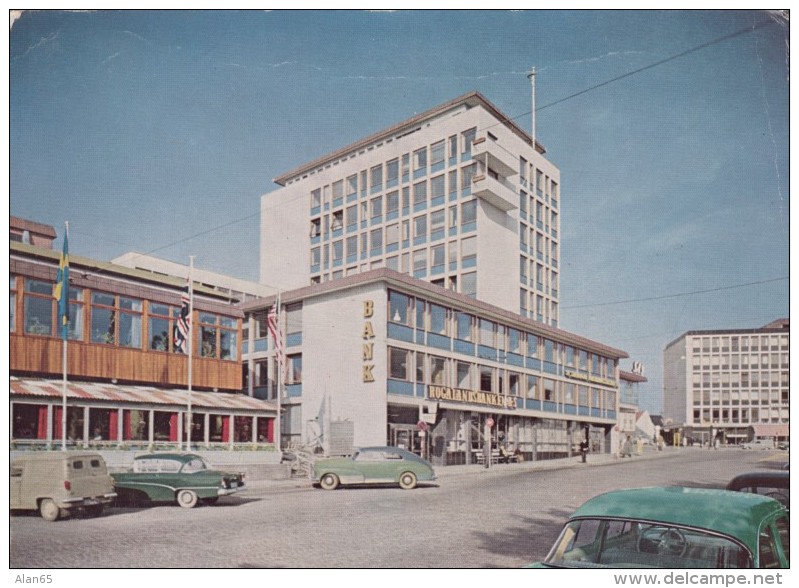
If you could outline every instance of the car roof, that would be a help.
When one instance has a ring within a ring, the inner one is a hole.
[[[727,489],[732,490],[753,486],[783,488],[788,489],[790,482],[790,475],[788,471],[780,470],[775,471],[762,471],[748,472],[734,477],[727,485]]]
[[[777,500],[754,494],[712,489],[675,487],[655,487],[622,490],[605,493],[590,499],[574,512],[571,518],[619,518],[643,520],[712,530],[736,538],[752,548],[756,546],[760,525],[763,519],[785,509]]]
[[[149,453],[140,455],[133,458],[136,460],[159,459],[168,459],[178,461],[185,463],[193,459],[203,459],[199,455],[191,453],[164,452],[162,453]]]
[[[422,458],[415,454],[405,449],[394,446],[370,446],[366,447],[360,447],[356,448],[356,451],[376,451],[399,454],[408,459],[424,462]]]

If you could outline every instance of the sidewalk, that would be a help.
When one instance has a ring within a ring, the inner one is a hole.
[[[645,449],[642,455],[634,455],[630,458],[619,458],[614,454],[588,454],[586,463],[582,463],[580,455],[564,458],[505,464],[494,464],[489,468],[477,464],[445,466],[436,466],[435,470],[439,484],[448,478],[463,476],[497,476],[528,471],[538,471],[571,468],[581,468],[616,465],[623,466],[628,463],[644,460],[662,459],[677,456],[692,449],[668,447],[662,451],[658,451],[653,448]],[[311,487],[311,480],[303,478],[291,478],[279,480],[257,480],[247,481],[247,487],[251,489],[286,489]]]

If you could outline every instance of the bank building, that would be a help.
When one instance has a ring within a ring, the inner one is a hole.
[[[595,451],[609,452],[619,404],[619,360],[628,357],[627,352],[560,329],[560,172],[545,156],[545,147],[477,92],[461,96],[276,177],[277,189],[261,196],[260,281],[276,289],[277,294],[242,303],[242,350],[246,395],[280,403],[282,444],[332,454],[343,437],[355,445],[402,445],[441,466],[482,461],[484,445],[504,446],[529,460],[569,455],[587,435]],[[269,331],[269,313],[276,307],[282,344],[277,354]]]

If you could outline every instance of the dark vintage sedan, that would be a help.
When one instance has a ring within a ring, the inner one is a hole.
[[[768,497],[732,491],[674,487],[633,489],[610,492],[594,497],[581,506],[570,518],[544,561],[530,566],[542,568],[789,568],[789,515],[784,505]]]
[[[332,490],[342,485],[361,484],[397,484],[404,489],[414,489],[418,482],[428,482],[436,480],[435,472],[429,462],[406,450],[396,447],[382,446],[380,447],[367,447],[356,449],[351,456],[317,460],[313,467],[312,481],[323,489]]]
[[[210,469],[201,456],[190,453],[154,453],[137,456],[130,471],[121,473],[112,473],[119,502],[138,504],[146,502],[177,502],[181,507],[192,508],[201,501],[206,504],[215,504],[219,497],[242,491],[245,487],[243,474],[226,472]]]
[[[789,508],[790,504],[790,477],[788,471],[781,470],[777,471],[758,471],[741,474],[735,477],[727,484],[726,488],[733,491],[746,492],[768,496],[777,500]]]

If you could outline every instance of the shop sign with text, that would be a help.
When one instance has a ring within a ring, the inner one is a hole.
[[[442,386],[430,385],[428,388],[428,396],[430,400],[440,400],[482,405],[507,409],[516,409],[516,397],[503,395],[489,392],[469,390]]]

